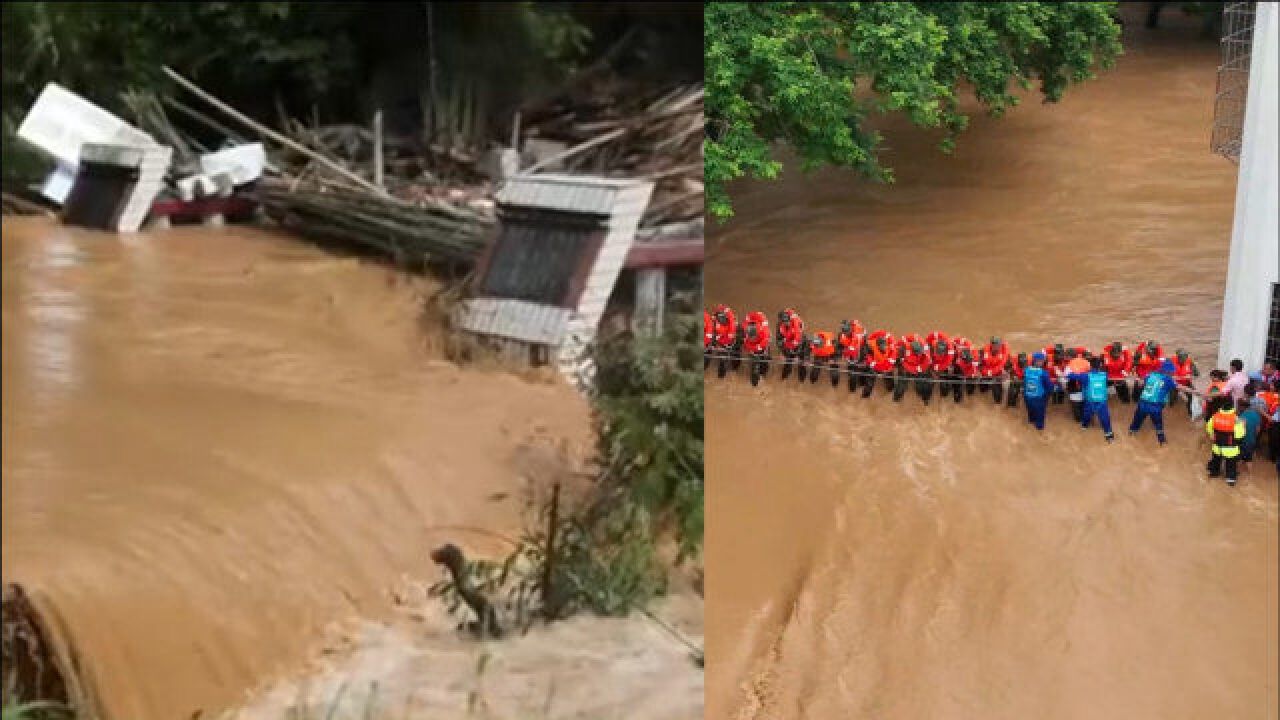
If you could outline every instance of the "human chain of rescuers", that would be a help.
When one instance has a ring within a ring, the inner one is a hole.
[[[1203,393],[1194,387],[1193,379],[1201,373],[1187,352],[1180,349],[1170,356],[1153,340],[1144,341],[1134,351],[1115,341],[1096,354],[1081,345],[1067,349],[1062,343],[1014,355],[998,336],[978,347],[966,338],[935,331],[923,336],[913,333],[896,336],[885,328],[868,333],[858,320],[844,320],[838,332],[808,331],[801,316],[793,308],[779,311],[773,335],[764,312],[750,311],[740,323],[732,309],[722,304],[704,314],[704,369],[716,360],[719,378],[746,363],[753,387],[778,363],[783,381],[794,371],[799,382],[815,383],[825,371],[836,388],[844,376],[849,390],[870,398],[879,378],[898,403],[911,386],[927,406],[936,388],[959,404],[964,396],[990,392],[994,403],[1015,407],[1022,398],[1030,424],[1043,431],[1048,404],[1070,403],[1074,419],[1088,429],[1096,417],[1108,443],[1114,441],[1108,399],[1113,392],[1123,403],[1137,403],[1129,431],[1135,436],[1149,418],[1161,446],[1166,443],[1162,413],[1182,392],[1189,416],[1207,415],[1206,431],[1213,442],[1207,472],[1235,486],[1242,449],[1248,462],[1254,447],[1246,441],[1248,425],[1237,413],[1246,413],[1253,401],[1236,396],[1225,372],[1213,370],[1209,387]],[[1259,395],[1269,421],[1280,409],[1280,396],[1270,385]],[[1272,438],[1272,453],[1275,458],[1278,443]]]

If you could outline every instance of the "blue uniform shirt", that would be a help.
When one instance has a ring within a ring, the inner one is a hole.
[[[1031,366],[1024,369],[1024,383],[1023,392],[1025,399],[1036,400],[1045,397],[1052,391],[1053,386],[1046,371],[1042,368]]]
[[[1162,405],[1166,404],[1173,387],[1173,381],[1166,375],[1160,372],[1153,372],[1147,378],[1139,399],[1144,402]]]
[[[1080,383],[1083,389],[1084,401],[1092,403],[1107,403],[1108,384],[1107,375],[1104,371],[1099,370],[1086,373],[1072,373],[1067,377]]]

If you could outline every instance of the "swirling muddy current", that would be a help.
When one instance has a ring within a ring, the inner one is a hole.
[[[1277,482],[1274,467],[1259,461],[1234,490],[1206,478],[1207,441],[1182,410],[1169,411],[1170,445],[1160,449],[1149,427],[1136,439],[1123,433],[1133,407],[1112,403],[1120,437],[1114,445],[1072,423],[1066,407],[1052,407],[1043,436],[1028,428],[1023,411],[993,407],[989,395],[923,406],[912,394],[896,405],[883,390],[863,401],[821,379],[815,386],[770,378],[754,389],[739,376],[707,380],[708,718],[1018,719],[1277,718]],[[1056,342],[1089,344],[1152,339],[1191,351],[1206,371],[1214,365],[1233,206],[1235,166],[1208,151],[1218,47],[1166,12],[1166,27],[1152,33],[1130,23],[1118,67],[1073,90],[1058,105],[1041,105],[1033,93],[1003,119],[976,116],[953,156],[936,151],[937,136],[889,118],[882,125],[896,184],[875,186],[833,168],[805,175],[789,167],[780,181],[733,187],[736,216],[710,239],[705,297],[739,310],[797,308],[812,328],[835,329],[846,316],[899,332],[949,331],[980,340],[999,334],[1017,351]]]
[[[118,236],[66,228],[50,220],[6,217],[3,226],[3,567],[5,581],[23,583],[80,667],[79,677],[107,717],[168,719],[215,713],[290,675],[334,624],[355,617],[375,619],[392,611],[391,588],[405,577],[436,577],[427,555],[434,543],[450,540],[481,553],[506,549],[486,532],[514,532],[520,525],[521,497],[583,459],[591,446],[588,409],[580,396],[559,382],[460,368],[445,361],[422,307],[433,285],[256,228],[179,228],[161,233]]]

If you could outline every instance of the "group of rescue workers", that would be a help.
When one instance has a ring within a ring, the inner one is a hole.
[[[1187,352],[1180,349],[1168,357],[1158,342],[1149,340],[1132,349],[1117,341],[1095,354],[1082,346],[1067,348],[1061,343],[1014,355],[998,336],[978,347],[968,339],[936,331],[923,336],[913,333],[897,336],[882,328],[869,333],[858,320],[844,320],[838,332],[807,330],[801,316],[793,308],[780,311],[771,335],[768,317],[761,311],[750,311],[740,322],[732,309],[721,304],[704,315],[704,369],[716,360],[719,378],[746,363],[753,387],[779,362],[784,381],[794,372],[800,382],[815,383],[825,370],[835,388],[846,375],[848,390],[869,398],[880,378],[897,403],[912,385],[923,403],[928,404],[936,386],[958,404],[964,395],[990,391],[994,403],[1016,407],[1022,397],[1031,424],[1043,431],[1047,405],[1070,403],[1074,419],[1087,429],[1096,417],[1108,443],[1114,439],[1108,402],[1112,388],[1121,402],[1137,404],[1129,429],[1135,435],[1149,417],[1161,445],[1166,443],[1162,412],[1183,393],[1190,414],[1194,397],[1207,398],[1204,413],[1213,448],[1208,470],[1215,478],[1225,472],[1228,484],[1235,485],[1243,430],[1230,394],[1225,396],[1217,382],[1204,394],[1194,390],[1193,379],[1201,373]],[[774,361],[775,346],[781,357]]]

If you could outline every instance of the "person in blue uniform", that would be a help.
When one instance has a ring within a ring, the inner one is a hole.
[[[1040,431],[1044,430],[1045,414],[1050,395],[1054,389],[1054,385],[1044,367],[1047,356],[1042,352],[1037,352],[1032,355],[1031,365],[1025,369],[1022,382],[1022,391],[1028,415],[1028,421]]]
[[[1090,360],[1091,370],[1087,373],[1071,373],[1068,377],[1079,382],[1083,390],[1083,404],[1081,416],[1081,426],[1086,429],[1090,427],[1092,420],[1096,415],[1104,432],[1104,436],[1109,444],[1114,438],[1111,426],[1108,404],[1108,381],[1107,374],[1103,369],[1101,358],[1095,357]]]
[[[1175,386],[1173,378],[1175,368],[1173,363],[1166,359],[1159,367],[1149,375],[1138,398],[1138,403],[1129,430],[1131,435],[1137,434],[1145,421],[1149,416],[1156,431],[1158,440],[1162,446],[1167,442],[1164,431],[1162,413],[1167,404]]]

